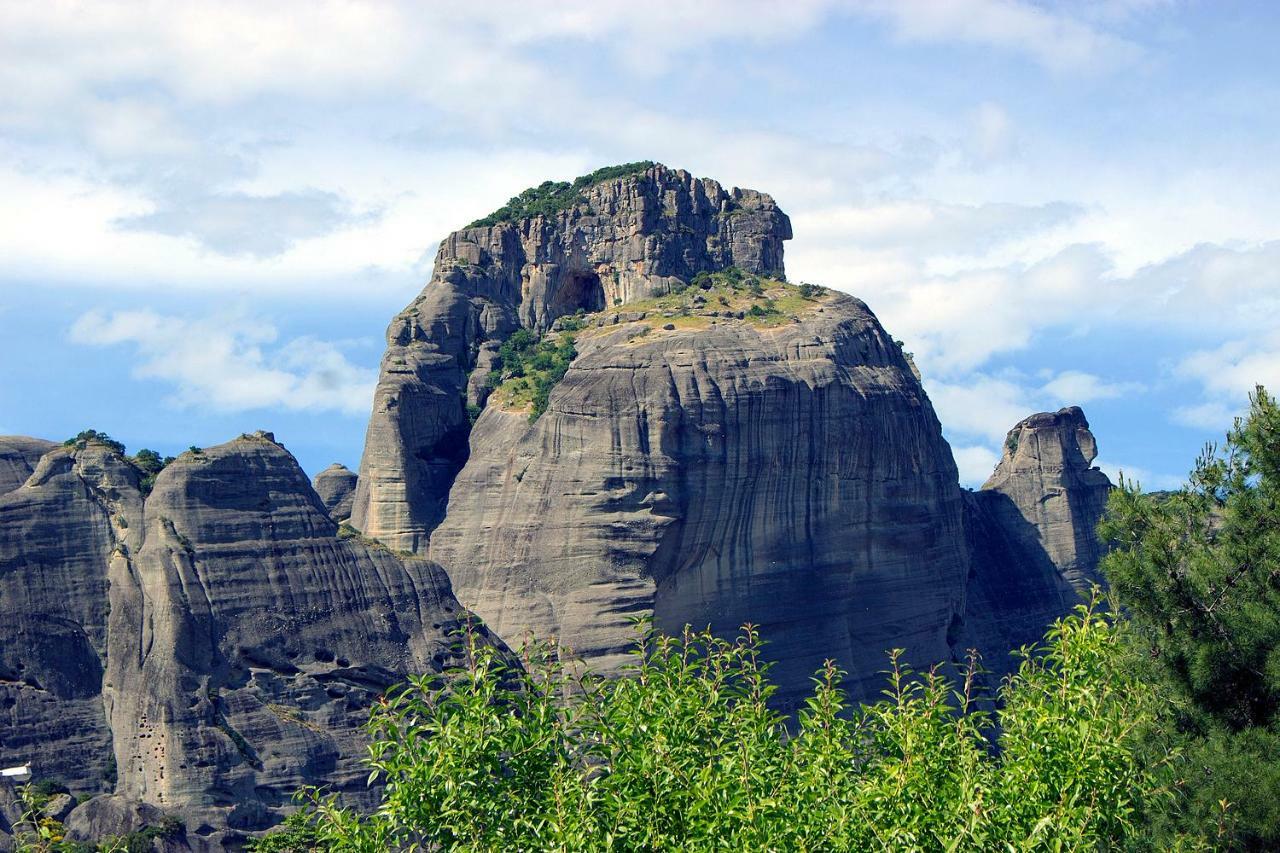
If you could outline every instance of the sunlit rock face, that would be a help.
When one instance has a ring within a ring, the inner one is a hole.
[[[300,785],[325,784],[357,804],[369,801],[362,728],[374,699],[409,673],[438,671],[453,660],[451,632],[462,613],[440,568],[421,559],[402,559],[383,548],[337,537],[336,525],[293,457],[264,432],[195,453],[185,453],[160,474],[145,505],[143,542],[131,558],[111,566],[111,653],[104,680],[123,797],[181,810],[194,824],[256,831],[272,824]]]
[[[443,570],[424,559],[395,555],[383,546],[345,538],[292,456],[264,432],[198,452],[185,453],[163,470],[144,499],[140,470],[113,448],[93,440],[69,447],[51,446],[22,486],[0,496],[0,751],[13,763],[31,762],[33,778],[66,783],[75,794],[105,794],[72,811],[66,824],[80,841],[138,829],[146,815],[179,814],[196,849],[218,850],[281,820],[300,785],[325,785],[354,805],[369,805],[377,793],[366,785],[364,724],[376,697],[411,673],[437,672],[456,663],[456,630],[467,615],[455,599]],[[0,813],[0,850],[8,829]]]
[[[545,332],[556,318],[581,310],[594,311],[663,293],[699,272],[735,266],[752,273],[782,273],[782,241],[791,238],[791,224],[770,196],[750,190],[726,190],[714,181],[657,165],[640,172],[585,188],[580,203],[558,213],[456,231],[440,243],[432,278],[419,296],[390,323],[351,518],[353,526],[397,549],[425,551],[431,530],[442,520],[450,486],[467,457],[468,407],[484,405],[484,378],[502,341],[519,327]]]
[[[559,637],[598,669],[616,669],[635,635],[630,618],[648,613],[661,629],[678,630],[687,623],[729,633],[747,621],[761,626],[782,692],[778,703],[787,708],[810,687],[809,678],[827,656],[836,658],[854,674],[855,689],[874,693],[887,648],[906,645],[921,661],[949,658],[948,629],[963,609],[967,564],[956,470],[932,408],[898,348],[861,301],[829,292],[793,322],[767,328],[730,317],[696,328],[640,332],[645,323],[606,319],[606,326],[578,336],[580,354],[552,394],[548,411],[531,424],[526,413],[487,408],[472,431],[470,456],[453,487],[444,520],[432,536],[430,556],[449,570],[459,597],[511,643],[528,634]]]

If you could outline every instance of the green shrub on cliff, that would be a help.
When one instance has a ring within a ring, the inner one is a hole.
[[[549,217],[572,207],[583,199],[583,190],[602,182],[642,172],[655,165],[652,161],[638,161],[598,169],[571,182],[546,181],[538,186],[529,188],[509,200],[507,204],[490,214],[469,224],[468,228],[484,227],[539,216]]]
[[[1139,844],[1145,814],[1162,799],[1160,767],[1146,768],[1135,749],[1136,733],[1151,715],[1146,688],[1117,668],[1118,630],[1095,609],[1083,607],[1052,627],[1044,647],[1026,655],[1018,672],[1001,688],[1002,710],[994,717],[978,709],[971,676],[955,685],[937,671],[913,672],[893,654],[884,701],[855,710],[841,688],[842,672],[831,662],[816,674],[814,690],[791,733],[767,703],[773,691],[759,638],[749,625],[733,642],[690,631],[676,638],[646,631],[639,637],[629,678],[605,679],[579,673],[547,644],[526,652],[522,670],[509,671],[474,632],[465,637],[465,667],[444,677],[420,676],[376,706],[370,724],[372,774],[386,785],[381,805],[369,816],[345,809],[333,798],[309,792],[310,816],[286,831],[314,833],[313,844],[326,849],[370,851],[405,849],[492,850],[1070,850],[1127,848]]]
[[[493,368],[487,378],[488,387],[501,390],[510,405],[531,404],[530,420],[534,421],[546,410],[551,390],[564,376],[577,353],[572,334],[563,333],[557,338],[540,339],[528,329],[520,329],[514,333],[501,345]]]

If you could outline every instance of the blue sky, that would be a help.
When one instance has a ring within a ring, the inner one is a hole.
[[[386,323],[425,283],[437,240],[535,182],[570,178],[605,164],[646,158],[773,194],[794,219],[788,274],[860,295],[916,356],[967,484],[983,481],[1011,424],[1034,411],[1081,404],[1098,435],[1103,468],[1135,475],[1152,488],[1176,485],[1204,442],[1220,437],[1256,382],[1280,387],[1280,66],[1275,60],[1276,4],[1085,0],[1068,4],[1004,0],[879,0],[673,3],[595,2],[447,4],[329,3],[36,4],[0,1],[0,433],[63,438],[89,426],[166,453],[271,428],[312,473],[334,460],[357,466]]]

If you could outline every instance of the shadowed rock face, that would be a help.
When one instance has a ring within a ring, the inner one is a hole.
[[[1080,593],[1099,580],[1096,569],[1102,552],[1095,530],[1104,510],[1111,484],[1104,472],[1090,466],[1097,454],[1096,442],[1081,408],[1068,407],[1053,413],[1038,413],[1019,422],[1008,432],[1001,461],[981,490],[1005,495],[1009,500],[992,502],[992,507],[1006,529],[1027,540],[1028,546],[1038,543],[1064,579]]]
[[[583,203],[555,215],[457,231],[441,242],[431,280],[418,298],[392,321],[364,449],[351,524],[396,549],[425,551],[431,530],[441,521],[452,480],[468,457],[466,406],[484,405],[484,378],[502,341],[521,326],[543,333],[556,318],[582,310],[593,311],[662,293],[699,272],[737,266],[749,272],[782,273],[782,241],[791,238],[790,222],[769,196],[749,190],[724,190],[718,183],[656,165],[640,174],[608,181],[586,189]]]
[[[339,463],[334,463],[313,478],[313,486],[329,514],[336,521],[344,521],[350,517],[358,475]]]
[[[834,657],[853,673],[853,690],[867,697],[879,689],[885,649],[906,645],[916,660],[948,659],[948,628],[963,610],[967,566],[957,474],[934,412],[900,351],[862,301],[828,292],[795,321],[773,328],[735,319],[718,319],[702,328],[645,331],[644,322],[620,323],[577,335],[579,355],[551,395],[549,410],[531,425],[527,413],[488,406],[471,434],[471,453],[451,492],[445,519],[432,535],[430,555],[449,570],[459,597],[510,643],[527,633],[559,637],[599,670],[616,668],[636,635],[629,618],[650,611],[658,628],[678,631],[686,622],[727,632],[754,621],[767,639],[782,708],[793,707],[824,658]]]
[[[1041,639],[1047,625],[1083,600],[1092,584],[1101,581],[1096,569],[1102,552],[1096,534],[1111,485],[1105,474],[1089,465],[1096,455],[1096,443],[1082,411],[1075,406],[1052,413],[1038,413],[1019,422],[1008,434],[1003,458],[981,491],[966,493],[966,522],[972,559],[966,622],[963,633],[965,644],[982,649],[987,667],[998,675],[1016,664],[1008,652]]]
[[[0,494],[11,491],[24,483],[33,472],[40,458],[56,446],[54,442],[22,436],[0,436]]]

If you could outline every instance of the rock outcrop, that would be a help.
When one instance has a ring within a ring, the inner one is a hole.
[[[1104,472],[1089,466],[1096,454],[1096,443],[1081,409],[1073,406],[1054,413],[1037,413],[1022,420],[1008,433],[1003,457],[982,490],[966,492],[966,527],[970,544],[971,570],[963,636],[966,644],[983,650],[986,666],[997,675],[1016,665],[1009,652],[1040,640],[1047,625],[1086,598],[1093,583],[1101,582],[1096,570],[1102,553],[1096,534],[1111,485]]]
[[[484,379],[503,340],[520,327],[544,333],[556,318],[581,310],[594,311],[665,293],[698,273],[735,266],[752,273],[782,273],[782,241],[791,238],[790,222],[768,195],[749,190],[726,190],[717,183],[658,165],[583,189],[579,202],[558,213],[460,230],[440,243],[432,278],[419,297],[391,322],[363,455],[351,520],[354,527],[398,550],[425,551],[431,530],[442,520],[451,483],[467,458],[468,409],[485,403]]]
[[[0,436],[0,494],[11,491],[24,483],[33,472],[40,458],[55,447],[55,443],[25,436]]]
[[[1007,435],[1001,460],[981,491],[1005,496],[1007,500],[991,502],[990,510],[1001,520],[1002,526],[1033,549],[1037,542],[1064,579],[1080,593],[1099,580],[1096,569],[1102,553],[1095,529],[1104,511],[1111,484],[1105,473],[1091,465],[1097,454],[1096,442],[1081,408],[1072,406],[1053,413],[1037,413],[1017,423]]]
[[[856,699],[877,697],[888,648],[904,647],[913,662],[955,661],[977,646],[997,677],[1010,666],[1008,650],[1032,641],[1094,581],[1100,551],[1094,533],[1110,483],[1091,463],[1096,445],[1079,408],[1030,416],[1011,430],[1001,462],[983,490],[966,493],[914,364],[859,299],[784,279],[782,245],[791,223],[769,196],[650,165],[575,184],[551,200],[537,187],[538,214],[502,221],[518,204],[442,241],[431,282],[391,324],[359,476],[335,464],[310,481],[270,432],[183,454],[144,484],[138,466],[98,434],[69,445],[0,437],[0,752],[93,798],[66,817],[71,839],[135,830],[175,813],[186,823],[181,845],[222,850],[279,821],[299,785],[322,784],[356,807],[370,804],[362,727],[374,699],[408,673],[438,671],[453,662],[453,634],[471,607],[505,641],[556,636],[599,671],[616,671],[636,637],[633,617],[649,615],[659,630],[709,626],[726,635],[751,621],[766,639],[781,710],[794,710],[824,658],[836,658]],[[0,830],[13,804],[0,795]]]
[[[141,537],[142,507],[138,473],[118,452],[96,441],[78,447],[51,446],[24,485],[0,496],[0,626],[0,750],[13,765],[31,761],[36,778],[57,779],[79,792],[108,791],[115,780],[111,733],[101,697],[103,674],[108,658],[108,566]]]
[[[345,521],[350,517],[357,483],[357,475],[341,463],[334,463],[313,478],[313,487],[332,518],[336,521]]]
[[[370,802],[362,728],[374,699],[409,673],[438,671],[455,662],[453,633],[464,615],[440,566],[355,538],[344,538],[295,460],[265,432],[201,451],[185,453],[162,470],[144,503],[137,468],[112,447],[93,441],[49,451],[23,486],[0,497],[0,670],[0,750],[16,762],[30,759],[35,778],[60,780],[77,793],[113,792],[76,809],[67,821],[72,837],[87,840],[102,826],[125,832],[149,813],[177,813],[188,823],[190,846],[215,850],[278,821],[300,785],[322,784],[355,805]]]
[[[432,535],[430,555],[449,570],[459,597],[510,643],[527,633],[559,637],[597,669],[613,669],[636,637],[630,617],[651,612],[657,628],[678,631],[686,622],[732,634],[746,621],[759,625],[781,689],[777,703],[786,709],[811,688],[809,678],[829,656],[850,670],[859,695],[875,694],[888,647],[907,646],[917,660],[932,661],[949,657],[948,630],[963,612],[966,559],[956,470],[931,406],[900,351],[862,301],[825,291],[776,324],[694,314],[673,324],[655,310],[652,319],[625,322],[617,315],[577,337],[579,355],[552,394],[547,412],[531,424],[528,412],[490,403],[471,432],[471,453],[453,488],[444,521]]]

